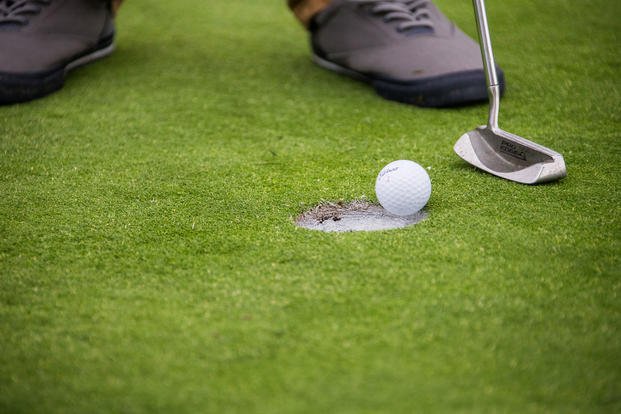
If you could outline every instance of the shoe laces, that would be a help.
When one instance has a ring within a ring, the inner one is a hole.
[[[50,4],[52,0],[0,0],[0,25],[7,24],[11,24],[24,25],[28,24],[30,18],[35,15],[39,14],[43,7]]]
[[[414,31],[415,32],[433,30],[434,25],[428,7],[430,0],[349,0],[364,5],[369,5],[372,13],[384,16],[385,22],[397,22],[397,31],[404,32]]]

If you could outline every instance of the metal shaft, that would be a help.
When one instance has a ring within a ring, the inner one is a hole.
[[[491,41],[484,0],[473,0],[481,50],[488,88],[488,92],[490,103],[490,109],[488,126],[493,129],[498,128],[498,116],[500,100],[500,90],[493,51]]]

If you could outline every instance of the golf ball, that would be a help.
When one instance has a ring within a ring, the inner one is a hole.
[[[384,209],[393,215],[402,216],[407,216],[415,214],[427,204],[431,194],[431,183],[430,178],[426,170],[421,166],[413,161],[405,160],[398,160],[390,163],[383,168],[378,175],[376,180],[375,189],[378,200]]]

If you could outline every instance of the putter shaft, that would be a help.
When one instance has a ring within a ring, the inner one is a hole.
[[[482,57],[487,83],[488,93],[490,104],[490,109],[489,113],[488,126],[493,129],[498,127],[498,118],[500,103],[500,89],[489,28],[484,0],[473,0],[475,11],[478,32]]]

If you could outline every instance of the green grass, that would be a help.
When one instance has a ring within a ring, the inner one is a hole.
[[[310,63],[306,35],[279,1],[234,1],[217,3],[184,0],[168,3],[131,0],[120,14],[118,50],[106,61],[73,72],[62,92],[35,102],[0,109],[0,413],[200,413],[476,413],[619,412],[621,408],[621,244],[620,205],[621,3],[604,0],[590,2],[505,0],[488,4],[497,60],[507,73],[508,88],[501,112],[501,126],[564,153],[570,176],[557,184],[529,188],[477,172],[454,156],[451,146],[461,134],[486,120],[486,105],[450,110],[424,110],[381,100],[366,86],[321,70]],[[373,198],[374,177],[384,164],[404,157],[431,167],[433,190],[427,221],[406,230],[371,233],[325,234],[295,228],[292,218],[323,200]],[[437,3],[471,35],[475,31],[470,2],[443,0]]]

